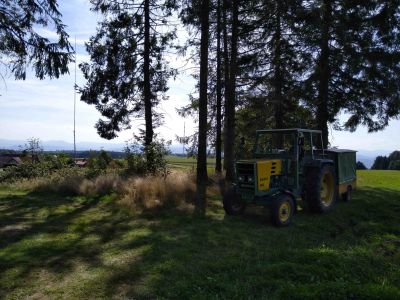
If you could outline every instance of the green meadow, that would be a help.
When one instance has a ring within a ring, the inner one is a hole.
[[[210,191],[206,218],[196,218],[187,210],[173,209],[135,213],[118,203],[115,193],[97,197],[72,197],[59,194],[39,194],[28,191],[3,188],[0,192],[0,299],[205,299],[400,299],[400,171],[359,171],[358,186],[351,203],[338,202],[331,214],[317,215],[302,211],[298,212],[291,227],[280,229],[272,227],[269,221],[268,212],[258,208],[249,208],[243,217],[227,217],[224,213],[219,195]],[[170,164],[183,164],[175,161]]]
[[[172,155],[170,155],[166,157],[166,159],[167,163],[170,168],[177,169],[192,171],[194,171],[196,167],[197,162],[195,157],[188,157]],[[215,158],[207,158],[207,169],[209,173],[214,173],[215,165]]]

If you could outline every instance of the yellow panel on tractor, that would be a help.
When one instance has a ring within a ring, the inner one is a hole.
[[[257,181],[259,191],[265,191],[269,190],[270,184],[270,180],[271,176],[276,175],[281,175],[282,171],[282,160],[268,160],[264,161],[258,161],[257,164],[257,175],[258,183]]]

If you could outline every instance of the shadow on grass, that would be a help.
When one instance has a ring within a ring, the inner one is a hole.
[[[219,198],[210,198],[206,219],[193,219],[190,215],[173,210],[135,215],[115,204],[113,196],[98,198],[72,198],[48,195],[0,196],[1,229],[0,234],[0,297],[19,298],[29,296],[59,298],[159,298],[260,298],[264,297],[281,298],[330,298],[334,299],[363,298],[376,296],[390,298],[399,296],[400,274],[400,231],[399,227],[400,191],[366,188],[356,192],[352,203],[339,203],[333,212],[325,215],[313,215],[303,212],[297,214],[293,226],[282,229],[273,228],[269,223],[266,214],[257,210],[248,211],[244,217],[225,217]]]

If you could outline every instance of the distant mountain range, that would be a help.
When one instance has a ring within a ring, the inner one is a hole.
[[[123,143],[101,142],[77,142],[77,151],[95,150],[99,150],[103,149],[109,151],[115,151],[119,152],[123,150],[126,145]],[[371,167],[376,157],[380,155],[384,155],[386,156],[396,149],[391,150],[375,150],[371,151],[365,150],[358,150],[357,155],[357,160],[363,162],[367,168]],[[42,141],[42,145],[45,151],[69,151],[73,150],[73,143],[62,141],[53,140],[51,141]],[[20,140],[14,140],[0,139],[0,149],[20,150],[26,143],[26,141]],[[171,152],[177,154],[182,154],[182,145],[176,144],[170,146]]]
[[[77,151],[97,150],[101,150],[122,152],[127,145],[124,143],[100,142],[77,142]],[[59,140],[52,140],[50,141],[42,141],[43,150],[48,151],[70,151],[74,148],[73,144],[65,141]],[[27,141],[19,140],[12,140],[0,139],[0,149],[18,150],[23,149]],[[172,153],[182,153],[182,145],[171,145],[170,149]]]

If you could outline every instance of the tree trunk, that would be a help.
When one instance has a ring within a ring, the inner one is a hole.
[[[145,0],[144,3],[144,52],[143,57],[144,61],[143,65],[144,83],[144,89],[143,93],[145,112],[145,148],[152,144],[153,138],[152,110],[152,97],[150,75],[150,0]],[[152,161],[151,153],[146,153],[148,162]]]
[[[226,171],[226,179],[232,182],[235,178],[235,173],[234,162],[235,158],[234,154],[235,148],[235,115],[236,93],[236,83],[237,61],[238,25],[238,0],[232,0],[232,21],[231,44],[230,71],[228,83],[225,97],[225,123],[224,156]]]
[[[219,174],[222,170],[221,158],[222,144],[221,130],[222,116],[221,108],[222,104],[222,93],[221,88],[222,90],[221,75],[221,5],[220,0],[218,0],[217,5],[217,77],[216,88],[217,92],[216,99],[216,142],[215,148],[216,154],[216,162],[215,171]]]
[[[208,179],[207,172],[207,115],[208,69],[208,57],[209,35],[209,0],[203,0],[200,13],[201,31],[200,58],[200,79],[199,102],[199,123],[198,146],[197,171],[197,192],[195,205],[197,215],[204,215],[206,206],[206,187]]]
[[[222,21],[223,29],[223,45],[224,49],[223,53],[224,67],[224,99],[225,97],[224,105],[226,108],[226,103],[228,98],[227,95],[228,86],[229,78],[229,59],[228,42],[227,25],[228,27],[227,21],[227,17],[228,5],[227,0],[223,0],[223,6],[222,13],[223,23]],[[224,157],[223,166],[226,171],[227,168],[225,156],[226,146],[226,141],[224,141]],[[226,117],[224,120],[224,138],[225,140],[226,126]]]
[[[328,128],[329,114],[328,110],[329,96],[329,84],[331,73],[329,63],[330,54],[329,43],[329,31],[331,24],[331,17],[332,9],[331,5],[330,0],[324,0],[322,7],[322,28],[320,44],[320,52],[319,63],[318,68],[320,80],[319,85],[319,90],[317,108],[316,116],[318,129],[322,131],[323,143],[323,147],[327,148],[328,144]]]
[[[275,1],[276,6],[276,10],[275,39],[274,37],[275,42],[274,64],[274,89],[275,91],[274,96],[275,100],[273,98],[274,104],[275,128],[284,128],[284,124],[283,120],[284,112],[283,108],[284,104],[283,101],[284,101],[282,93],[282,83],[283,77],[282,79],[281,54],[282,56],[281,49],[281,38],[282,40],[281,31],[281,4],[280,0]]]

